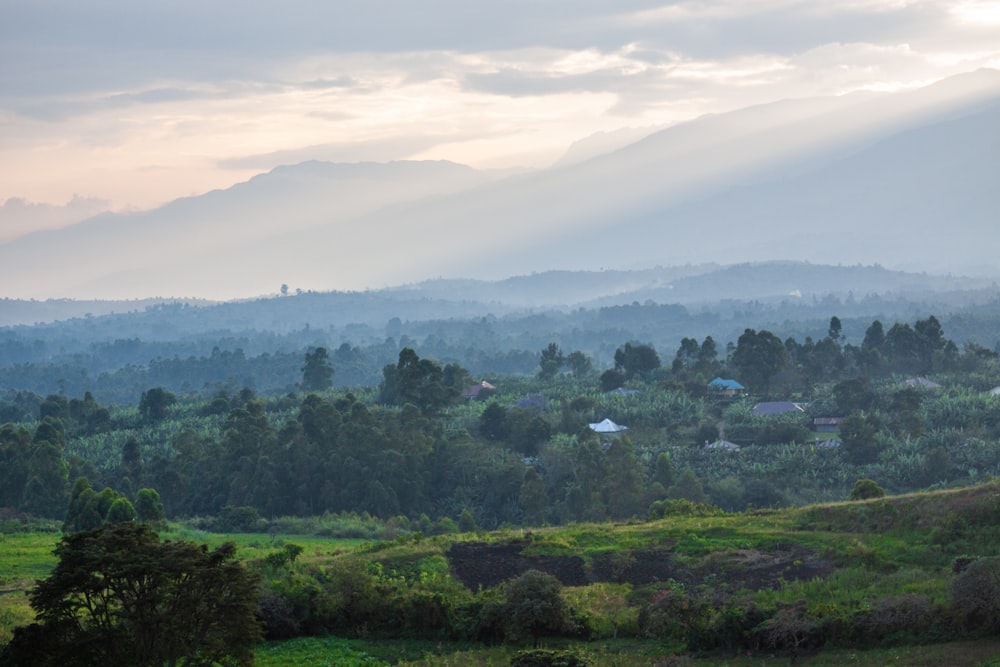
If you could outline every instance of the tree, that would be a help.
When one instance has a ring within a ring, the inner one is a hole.
[[[637,376],[645,376],[661,366],[660,358],[653,347],[643,344],[626,343],[623,348],[618,348],[614,354],[615,368],[624,372],[627,380]]]
[[[828,329],[828,337],[835,342],[840,340],[842,337],[842,325],[841,320],[836,316],[831,317]]]
[[[325,347],[318,347],[313,350],[306,352],[304,365],[301,370],[302,374],[301,386],[304,391],[323,391],[329,389],[332,385],[332,378],[334,370],[329,360],[329,356]]]
[[[769,331],[763,330],[758,333],[752,329],[747,329],[738,339],[737,346],[732,356],[732,361],[739,371],[744,383],[763,393],[769,392],[771,379],[788,364],[789,358],[788,351],[779,338]]]
[[[97,665],[149,667],[220,664],[227,667],[253,664],[252,648],[262,634],[256,615],[260,587],[257,577],[249,573],[237,558],[235,544],[227,543],[214,550],[185,541],[162,542],[147,524],[124,523],[64,536],[54,551],[59,561],[49,578],[39,581],[29,596],[37,622],[17,630],[0,658],[0,663],[14,667],[68,667]]]
[[[540,363],[539,377],[544,380],[553,378],[558,372],[565,362],[565,358],[560,348],[557,343],[552,342],[541,352],[539,365]]]
[[[155,529],[166,529],[165,511],[159,495],[155,489],[148,488],[144,488],[139,490],[136,496],[135,507],[137,521],[151,525]]]
[[[435,411],[446,406],[458,398],[461,390],[457,387],[447,386],[444,382],[444,371],[438,363],[430,359],[421,359],[412,348],[404,348],[400,351],[397,364],[383,367],[383,380],[380,390],[380,400],[385,403],[400,405],[410,403],[419,407],[426,413]]]
[[[509,638],[515,641],[530,637],[537,646],[540,636],[563,634],[572,628],[570,609],[561,596],[561,584],[555,576],[536,570],[529,570],[519,577],[507,583],[504,587],[504,609],[507,627],[505,632]]]
[[[873,463],[878,459],[879,449],[877,440],[878,426],[877,420],[871,416],[867,416],[863,413],[854,413],[843,420],[840,426],[839,432],[844,451],[850,461],[857,464]]]
[[[566,363],[569,367],[574,377],[579,378],[584,377],[590,373],[592,369],[592,362],[590,358],[581,351],[577,350],[569,354],[566,358]]]
[[[624,372],[617,369],[608,369],[601,374],[599,381],[601,391],[605,392],[612,391],[620,387],[624,384],[626,378]]]
[[[169,407],[176,402],[176,397],[171,392],[167,391],[161,387],[156,387],[143,392],[141,396],[138,408],[140,414],[146,422],[156,422],[164,420],[167,416]]]
[[[37,427],[29,449],[26,461],[26,478],[21,505],[22,510],[40,516],[55,518],[62,518],[67,505],[67,494],[69,483],[69,467],[64,459],[64,437],[62,421],[57,418],[45,417]]]
[[[852,488],[849,496],[849,500],[863,500],[881,498],[885,496],[885,492],[883,488],[874,481],[868,478],[864,478],[857,481]]]

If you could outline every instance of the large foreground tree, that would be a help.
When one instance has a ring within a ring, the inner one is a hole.
[[[220,665],[234,667],[253,664],[253,647],[262,633],[256,615],[259,598],[258,580],[235,557],[235,545],[227,543],[214,550],[187,541],[161,541],[147,524],[118,524],[64,536],[54,551],[60,560],[51,575],[37,584],[30,597],[38,622],[16,630],[12,640],[0,656],[0,663],[11,666],[68,667],[88,665],[150,667]]]

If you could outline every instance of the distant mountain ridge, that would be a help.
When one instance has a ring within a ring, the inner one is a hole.
[[[150,212],[100,216],[65,229],[34,234],[0,246],[0,283],[9,297],[135,298],[181,296],[220,299],[275,293],[283,283],[293,290],[366,290],[441,278],[467,277],[491,281],[552,270],[570,271],[756,262],[778,259],[804,260],[819,264],[874,264],[936,272],[1000,274],[994,243],[1000,207],[1000,71],[982,70],[917,90],[887,95],[864,94],[780,102],[702,118],[659,131],[621,148],[563,167],[509,176],[442,162],[336,165],[313,162],[279,168],[228,189],[176,201]]]
[[[363,292],[314,292],[226,302],[151,299],[139,301],[0,300],[0,326],[23,326],[69,319],[111,317],[127,314],[141,318],[143,310],[173,309],[177,330],[170,335],[213,329],[286,331],[306,326],[319,328],[354,324],[381,327],[392,317],[411,322],[453,318],[462,319],[518,313],[627,305],[635,302],[712,307],[727,301],[790,302],[835,298],[900,297],[931,299],[954,293],[972,294],[982,292],[1000,299],[1000,288],[990,279],[892,271],[880,266],[835,266],[786,261],[728,265],[693,265],[636,270],[578,271],[550,271],[493,281],[470,279],[439,279]]]

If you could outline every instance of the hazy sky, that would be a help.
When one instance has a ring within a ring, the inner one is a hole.
[[[651,0],[292,0],[169,0],[1,0],[0,5],[0,243],[29,225],[55,226],[98,204],[119,209],[151,207],[175,198],[227,186],[279,164],[314,159],[342,161],[444,158],[478,167],[545,166],[556,160],[571,142],[599,131],[658,125],[782,98],[913,87],[984,66],[1000,67],[1000,0],[723,0],[716,2],[658,2]]]

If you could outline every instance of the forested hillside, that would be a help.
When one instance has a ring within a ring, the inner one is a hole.
[[[551,342],[588,355],[596,369],[612,366],[614,351],[626,341],[641,341],[670,357],[683,338],[714,338],[723,359],[746,328],[765,329],[785,338],[821,340],[833,313],[842,321],[841,343],[859,346],[870,323],[877,318],[887,326],[935,314],[959,349],[970,343],[994,350],[1000,341],[1000,294],[989,280],[892,272],[879,267],[838,267],[793,263],[770,263],[725,267],[709,266],[622,272],[552,272],[498,281],[438,281],[370,292],[293,293],[255,300],[214,304],[202,302],[94,302],[95,315],[81,316],[78,302],[1,302],[0,319],[19,322],[33,316],[41,323],[0,328],[0,390],[81,396],[88,391],[102,404],[136,405],[143,391],[156,385],[178,394],[207,397],[220,390],[235,393],[247,387],[262,395],[284,394],[297,388],[302,356],[308,348],[325,347],[335,364],[334,387],[376,386],[385,365],[393,362],[406,346],[443,363],[458,363],[479,378],[500,374],[531,374],[536,370],[540,350]]]

